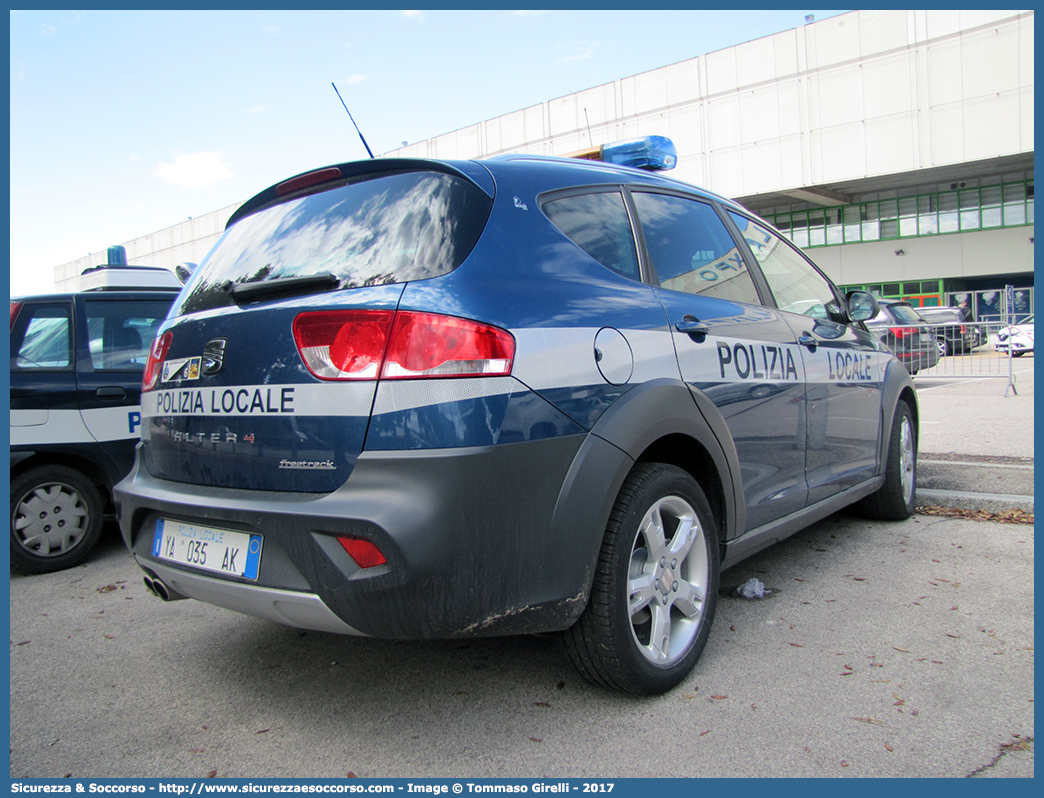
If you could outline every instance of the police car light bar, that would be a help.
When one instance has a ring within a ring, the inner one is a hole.
[[[650,170],[672,170],[677,164],[678,156],[674,143],[667,137],[654,135],[628,141],[606,144],[567,154],[566,157],[600,161]]]

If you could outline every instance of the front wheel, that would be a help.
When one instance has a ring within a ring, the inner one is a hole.
[[[563,634],[567,652],[577,670],[592,683],[637,694],[654,695],[672,689],[689,674],[707,642],[715,611],[719,579],[719,556],[716,529],[710,507],[700,487],[688,473],[676,467],[657,463],[638,463],[622,486],[608,523],[587,608],[575,625]]]
[[[899,401],[895,411],[888,449],[884,484],[874,493],[861,500],[859,506],[865,515],[875,520],[905,520],[913,514],[915,504],[917,444],[915,427],[912,412],[905,402]]]
[[[97,542],[101,532],[103,504],[102,499],[94,485],[84,474],[66,465],[36,466],[11,482],[11,565],[26,573],[47,573],[70,567],[84,559]]]

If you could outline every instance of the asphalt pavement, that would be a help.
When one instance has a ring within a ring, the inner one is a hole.
[[[1034,359],[1033,355],[1014,359],[1012,366],[1013,383],[1009,384],[1006,370],[1001,377],[916,377],[920,412],[920,433],[917,487],[919,505],[1003,512],[1018,510],[1033,514],[1034,474]]]

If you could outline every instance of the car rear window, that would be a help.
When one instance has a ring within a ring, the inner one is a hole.
[[[897,321],[908,324],[918,324],[922,321],[912,306],[901,304],[893,304],[890,310]]]
[[[493,201],[475,185],[460,177],[438,172],[419,171],[384,174],[277,204],[251,214],[229,227],[193,277],[175,308],[175,316],[232,304],[231,289],[239,285],[286,278],[333,274],[344,288],[397,283],[440,276],[457,268],[470,252],[481,234]]]

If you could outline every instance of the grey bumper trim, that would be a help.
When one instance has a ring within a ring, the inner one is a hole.
[[[341,634],[366,636],[339,619],[316,594],[268,588],[214,578],[169,567],[153,560],[145,562],[137,561],[144,570],[153,574],[174,591],[190,598],[292,627]]]

